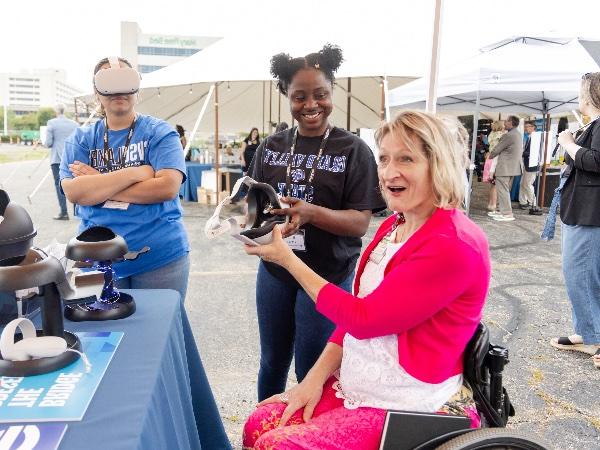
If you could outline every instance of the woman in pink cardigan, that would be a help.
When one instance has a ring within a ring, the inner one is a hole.
[[[487,240],[483,232],[458,208],[463,199],[464,149],[444,122],[432,115],[413,111],[402,113],[377,131],[376,138],[379,149],[378,171],[381,188],[389,208],[396,212],[382,224],[361,258],[354,283],[354,296],[321,278],[305,265],[282,241],[279,229],[275,231],[273,244],[246,248],[246,252],[280,265],[291,273],[316,303],[317,309],[336,324],[337,328],[319,359],[302,382],[285,392],[262,401],[246,423],[244,431],[244,447],[259,449],[378,449],[387,409],[459,414],[471,417],[473,427],[479,426],[479,421],[471,394],[462,382],[464,350],[480,321],[490,279],[490,260]]]

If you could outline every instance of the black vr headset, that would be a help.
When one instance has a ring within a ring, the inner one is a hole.
[[[141,76],[138,71],[130,67],[120,67],[119,57],[113,56],[107,58],[111,67],[99,70],[94,76],[94,86],[97,93],[104,96],[117,95],[130,95],[139,92]]]
[[[272,239],[272,231],[276,224],[287,222],[287,216],[273,215],[270,211],[274,209],[280,209],[289,207],[289,205],[280,202],[280,198],[272,186],[266,183],[257,182],[250,177],[244,176],[236,182],[229,197],[225,198],[217,207],[213,215],[207,222],[205,228],[205,233],[209,239],[228,232],[235,238],[249,245],[261,245],[270,243]],[[247,202],[247,216],[234,216],[227,219],[220,219],[222,207],[245,198]]]

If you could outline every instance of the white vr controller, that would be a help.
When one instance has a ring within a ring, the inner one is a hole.
[[[224,199],[216,208],[214,212],[205,225],[205,233],[209,240],[226,233],[248,245],[257,246],[271,243],[273,227],[278,223],[287,222],[288,217],[274,216],[269,212],[273,209],[289,208],[288,204],[280,201],[281,198],[269,184],[257,182],[249,176],[244,176],[235,183],[230,196]],[[224,219],[220,217],[222,208],[236,200],[240,200],[246,198],[248,212],[246,216],[235,216]]]
[[[37,336],[35,327],[29,319],[23,318],[19,318],[13,320],[6,325],[0,337],[0,352],[4,360],[15,361],[26,361],[32,359],[57,356],[67,351],[67,343],[64,338],[53,336]],[[22,340],[15,342],[15,333],[17,328],[20,328],[23,336]]]
[[[129,67],[120,67],[119,59],[115,55],[108,58],[110,66],[109,68],[99,70],[94,76],[94,86],[98,94],[105,96],[114,95],[129,95],[139,92],[141,76],[137,70]]]

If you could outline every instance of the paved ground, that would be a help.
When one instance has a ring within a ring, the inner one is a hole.
[[[492,282],[484,317],[495,339],[510,349],[511,361],[506,370],[506,384],[518,413],[509,424],[511,428],[527,430],[545,437],[559,449],[600,449],[600,403],[597,396],[600,375],[586,355],[569,352],[558,352],[547,344],[551,337],[571,333],[571,318],[561,273],[559,239],[547,244],[537,239],[544,218],[516,212],[518,220],[508,223],[495,222],[486,218],[484,210],[486,185],[476,183],[472,217],[488,234],[493,258]],[[225,238],[213,243],[206,240],[202,232],[205,221],[211,211],[205,206],[188,203],[185,207],[185,221],[193,248],[190,284],[186,305],[200,351],[230,439],[236,448],[240,448],[241,429],[244,419],[254,407],[259,349],[254,301],[254,286],[257,261],[245,255],[237,241]],[[28,209],[39,231],[35,243],[43,247],[53,239],[65,242],[76,233],[77,221],[57,222],[50,219],[58,210],[50,176],[29,205],[27,196],[45,173],[47,166],[43,165],[29,178],[38,163],[26,162],[19,166],[13,163],[0,165],[0,180],[13,198]],[[374,219],[369,230],[369,238],[373,234],[381,219]],[[15,168],[19,169],[9,182],[4,182]]]

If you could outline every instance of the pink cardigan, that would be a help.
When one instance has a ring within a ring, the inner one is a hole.
[[[398,335],[399,364],[412,376],[424,382],[436,384],[463,372],[463,352],[481,318],[490,278],[490,259],[487,239],[481,229],[457,209],[444,210],[438,208],[430,218],[394,255],[386,267],[384,280],[372,293],[361,299],[350,294],[330,283],[321,288],[317,298],[317,310],[338,325],[329,341],[342,345],[345,332],[358,339],[364,339],[394,334]],[[395,214],[383,223],[361,257],[354,284],[354,292],[358,293],[360,279],[371,252],[377,244],[390,230],[396,218]]]

